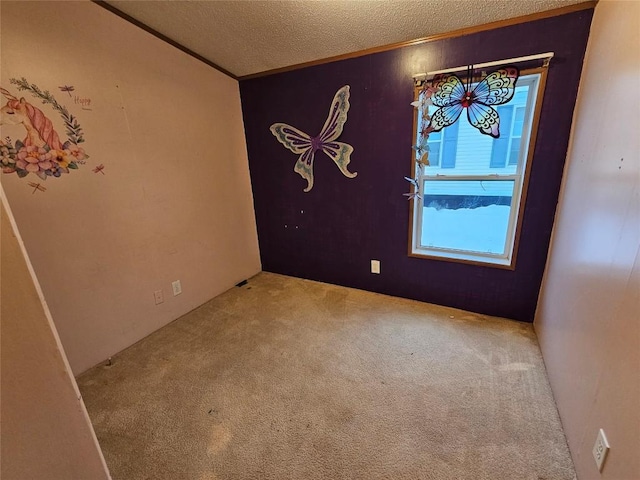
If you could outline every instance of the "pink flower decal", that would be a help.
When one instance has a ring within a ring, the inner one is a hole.
[[[53,165],[50,153],[41,147],[31,146],[24,146],[18,151],[17,156],[16,167],[31,173],[35,174],[41,178],[46,178],[46,171],[51,169]]]
[[[72,144],[68,146],[68,150],[70,153],[74,158],[77,163],[81,164],[85,164],[85,158],[87,158],[87,156],[84,150],[80,147],[76,145]]]

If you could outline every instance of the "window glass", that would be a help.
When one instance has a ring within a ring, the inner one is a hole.
[[[507,234],[514,188],[514,180],[501,181],[449,180],[425,180],[421,240],[421,245],[431,248],[447,249],[494,254],[502,254],[505,248],[505,242]]]
[[[513,112],[513,106],[501,106],[497,108],[497,110],[500,117],[500,130],[505,133],[497,139],[493,139],[492,152],[491,151],[490,167],[495,168],[504,168],[511,141],[511,127]]]
[[[430,151],[429,152],[429,161],[430,165],[439,166],[440,164],[440,155],[442,136],[442,132],[433,132],[429,137],[429,141],[428,143]]]

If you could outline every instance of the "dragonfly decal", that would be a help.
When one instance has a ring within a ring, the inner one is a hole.
[[[71,86],[65,85],[63,86],[59,86],[60,91],[65,92],[67,92],[71,98],[71,91],[72,93],[75,89],[74,86]]]
[[[37,191],[45,192],[46,191],[46,187],[43,186],[39,183],[32,182],[28,182],[28,186],[34,189],[32,193],[33,195]]]

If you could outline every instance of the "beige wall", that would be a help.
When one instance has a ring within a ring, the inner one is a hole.
[[[3,480],[97,480],[110,478],[74,380],[56,335],[55,328],[37,290],[37,281],[31,276],[26,259],[10,222],[3,200],[0,210],[1,226],[0,311],[0,374],[1,458],[0,475]]]
[[[43,105],[28,92],[19,92],[9,79],[22,77],[51,93],[79,119],[86,141],[83,145],[90,157],[86,164],[68,174],[42,182],[32,174],[21,179],[14,174],[3,174],[1,180],[74,372],[78,374],[261,270],[241,113],[238,83],[90,2],[1,2],[1,86],[16,96],[23,96],[50,117],[61,137],[66,137],[61,117],[49,106]],[[26,133],[23,126],[2,125],[1,138],[23,139]],[[181,279],[183,294],[172,296],[171,281]],[[166,302],[156,307],[153,292],[162,288]],[[74,97],[91,98],[90,111],[75,103]],[[43,193],[27,186],[28,181],[40,182],[48,189]],[[64,85],[74,86],[72,97],[57,88]],[[104,175],[91,170],[103,163]]]
[[[568,441],[580,480],[598,479],[633,480],[640,478],[640,122],[640,98],[637,94],[640,86],[640,2],[620,2],[601,0],[596,8],[578,100],[566,175],[551,250],[535,323],[548,372]],[[612,447],[601,475],[597,470],[591,451],[599,428],[603,428]]]

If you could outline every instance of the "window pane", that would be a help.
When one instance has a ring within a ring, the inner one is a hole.
[[[499,127],[500,131],[500,137],[493,140],[490,163],[490,168],[503,168],[506,164],[511,131],[511,122],[513,114],[513,107],[511,106],[496,107],[500,118],[500,123]]]
[[[443,168],[454,168],[456,163],[456,159],[458,139],[458,135],[460,122],[458,121],[444,129],[444,140],[441,167]]]
[[[514,180],[462,180],[425,180],[423,192],[424,192],[421,247],[436,248],[502,255],[505,251],[514,185]]]
[[[511,165],[516,165],[518,164],[520,148],[521,138],[515,136],[512,140],[508,164]]]
[[[441,139],[442,133],[442,129],[441,131],[435,132],[431,132],[429,135],[429,143],[432,141],[439,142]]]
[[[513,131],[513,135],[520,137],[522,134],[523,128],[524,126],[525,110],[524,106],[516,108]]]
[[[440,142],[435,142],[429,141],[428,144],[430,149],[428,158],[430,166],[438,166],[440,159]]]

